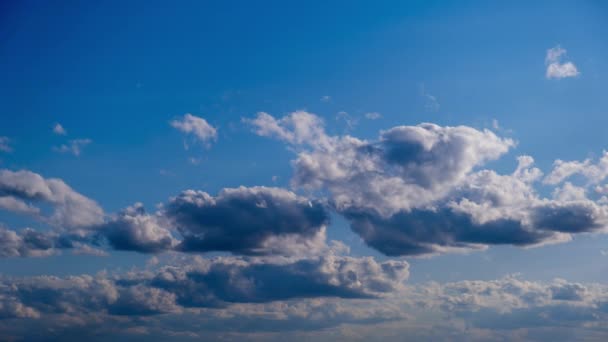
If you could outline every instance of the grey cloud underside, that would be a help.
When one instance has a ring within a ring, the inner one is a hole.
[[[354,211],[344,213],[346,218],[350,220],[352,229],[363,238],[368,245],[389,256],[416,255],[434,253],[438,251],[438,247],[475,248],[483,245],[506,244],[522,246],[539,243],[552,236],[551,232],[526,229],[519,220],[501,219],[482,224],[476,223],[467,214],[457,213],[449,209],[444,209],[437,211],[416,209],[409,212],[401,212],[386,219],[377,215]]]
[[[173,266],[119,277],[85,276],[63,278],[41,277],[2,280],[0,295],[0,336],[24,327],[54,327],[47,337],[104,336],[115,334],[123,338],[136,338],[131,329],[146,328],[142,333],[147,338],[171,339],[173,331],[187,332],[193,340],[204,338],[216,339],[227,334],[238,334],[232,338],[243,340],[256,339],[251,333],[262,333],[264,339],[287,337],[296,332],[306,332],[302,340],[346,339],[343,328],[331,333],[325,329],[343,324],[357,331],[358,339],[369,340],[382,331],[383,340],[402,340],[405,335],[417,340],[442,339],[463,335],[460,340],[524,339],[536,341],[538,334],[552,340],[580,340],[592,336],[602,339],[608,336],[608,330],[603,323],[608,317],[608,289],[605,285],[574,283],[559,279],[549,282],[536,282],[510,277],[489,281],[464,281],[441,284],[433,282],[404,287],[397,281],[407,276],[407,266],[393,264],[388,267],[361,259],[340,258],[332,260],[307,260],[301,266],[300,261],[284,264],[280,274],[288,279],[302,270],[307,270],[307,284],[331,283],[333,287],[348,289],[343,298],[329,297],[305,299],[319,292],[305,290],[299,295],[280,293],[271,296],[272,288],[257,284],[266,280],[263,270],[252,264],[239,264],[236,259],[215,261],[215,265],[190,265],[185,270]],[[361,286],[339,268],[326,266],[344,264],[355,269]],[[264,299],[251,301],[244,292],[243,279],[248,279],[249,293],[259,295]],[[158,277],[172,283],[180,283],[184,290],[156,284]],[[392,292],[378,291],[372,280],[387,282]],[[197,291],[194,299],[184,298],[188,291]],[[35,331],[21,332],[23,336],[35,336]],[[226,286],[226,274],[231,274],[233,280]],[[353,286],[357,287],[355,300],[351,298]],[[219,278],[213,273],[225,267]],[[563,328],[568,328],[569,333],[561,336]],[[78,330],[84,326],[90,326],[92,330]],[[376,299],[360,299],[371,295]],[[546,331],[556,332],[547,336]]]
[[[249,188],[242,187],[231,189],[223,189],[216,198],[202,191],[187,190],[172,199],[156,214],[147,214],[140,203],[126,209],[105,223],[92,228],[98,244],[108,243],[112,249],[134,251],[146,253],[156,253],[171,250],[185,252],[203,252],[220,251],[243,255],[292,254],[303,248],[319,249],[325,246],[325,228],[329,221],[329,214],[326,207],[317,201],[310,201],[286,190],[275,188],[257,187]]]
[[[221,251],[247,255],[281,254],[289,255],[325,249],[325,230],[329,222],[329,214],[327,206],[316,200],[309,200],[284,189],[261,187],[224,189],[215,197],[201,191],[187,190],[173,198],[155,213],[146,213],[142,205],[138,203],[114,215],[103,217],[103,211],[95,202],[77,193],[59,179],[48,179],[29,171],[14,172],[5,170],[0,173],[0,208],[53,223],[70,223],[68,231],[61,225],[50,232],[39,235],[50,241],[45,245],[36,247],[27,246],[21,234],[4,228],[0,242],[6,251],[1,256],[36,256],[49,255],[61,249],[72,248],[85,245],[145,253],[158,253],[168,251],[195,252]],[[40,214],[41,210],[30,203],[47,202],[56,208],[50,218]],[[37,232],[31,229],[27,236],[32,236]],[[2,202],[3,197],[12,200]]]
[[[276,188],[255,187],[251,188],[240,187],[236,189],[226,189],[214,198],[203,192],[187,191],[172,199],[165,207],[165,215],[172,222],[183,237],[177,248],[183,251],[228,251],[243,254],[264,254],[268,252],[266,244],[270,238],[294,235],[304,238],[311,238],[320,233],[329,222],[329,215],[326,209],[321,203],[301,198],[288,191]]]
[[[542,172],[533,166],[533,159],[528,156],[519,156],[517,169],[511,174],[501,174],[481,168],[488,162],[499,158],[516,145],[513,140],[499,137],[489,130],[478,130],[467,126],[443,127],[431,123],[414,126],[398,126],[382,132],[377,140],[368,141],[349,136],[330,136],[325,133],[322,120],[313,114],[302,112],[295,112],[278,120],[266,113],[259,113],[256,119],[246,120],[257,135],[274,137],[290,144],[297,155],[292,162],[294,169],[293,186],[327,192],[333,209],[348,219],[354,232],[358,233],[368,245],[387,255],[416,255],[446,252],[452,249],[479,249],[491,245],[506,244],[520,246],[533,246],[570,240],[572,234],[604,231],[608,222],[608,200],[593,199],[588,188],[559,183],[574,173],[581,173],[594,180],[588,185],[595,185],[607,175],[604,158],[596,165],[589,162],[558,162],[553,172],[545,179],[545,183],[555,185],[552,199],[538,195],[534,184],[542,178]]]
[[[285,262],[259,261],[231,258],[222,258],[202,261],[188,266],[166,266],[153,272],[145,271],[114,277],[104,275],[61,277],[45,276],[26,278],[3,278],[1,282],[0,303],[9,303],[0,307],[5,309],[0,316],[4,318],[38,318],[45,315],[66,314],[104,313],[109,315],[140,316],[179,312],[185,308],[223,308],[236,303],[263,303],[300,298],[377,298],[401,288],[408,275],[408,264],[404,262],[389,261],[380,263],[370,258],[354,258],[338,256],[329,256],[313,259],[303,259]]]

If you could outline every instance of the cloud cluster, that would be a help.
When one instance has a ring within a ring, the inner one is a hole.
[[[516,144],[513,140],[499,137],[489,130],[478,130],[467,126],[443,127],[433,124],[395,127],[381,132],[379,138],[373,141],[362,140],[349,136],[330,136],[325,133],[322,120],[312,114],[299,111],[278,120],[266,113],[259,113],[257,118],[247,121],[258,135],[274,137],[291,144],[298,157],[292,162],[294,169],[293,185],[306,189],[329,191],[332,207],[349,220],[352,228],[369,245],[389,256],[430,254],[462,249],[477,249],[496,244],[531,246],[570,240],[570,234],[603,230],[608,222],[608,210],[600,201],[596,202],[586,197],[586,190],[568,183],[555,189],[553,198],[542,198],[533,186],[542,176],[542,172],[533,166],[533,159],[528,156],[519,156],[517,169],[511,174],[501,175],[492,170],[481,169],[487,162],[499,158]],[[599,171],[589,171],[598,177]]]
[[[563,57],[567,54],[567,50],[558,45],[558,46],[548,49],[545,59],[545,63],[547,67],[546,72],[546,79],[558,79],[570,77],[577,77],[580,73],[575,65],[571,61],[562,62]]]
[[[142,204],[138,203],[114,215],[105,215],[102,209],[92,200],[78,193],[60,179],[47,179],[30,171],[0,170],[0,208],[19,214],[25,214],[55,227],[53,233],[62,242],[54,247],[63,248],[106,246],[114,250],[134,251],[144,253],[158,253],[168,251],[195,252],[227,252],[243,255],[268,255],[272,254],[291,255],[315,254],[327,249],[326,240],[326,227],[329,223],[329,214],[327,206],[321,202],[304,198],[284,189],[264,187],[244,187],[224,189],[215,197],[201,191],[187,190],[172,198],[154,213],[146,213]],[[10,246],[21,246],[20,235],[14,231],[3,230],[6,241],[13,241]],[[6,256],[27,256],[34,253],[18,252],[7,252]],[[45,203],[54,208],[50,214],[45,214]]]
[[[258,264],[254,261],[238,258],[191,261],[187,266],[163,266],[157,269],[112,276],[101,274],[94,276],[3,278],[0,282],[0,326],[5,336],[25,325],[31,329],[21,335],[35,334],[31,326],[50,324],[55,328],[48,332],[56,337],[106,335],[130,336],[145,335],[150,338],[169,339],[180,330],[182,339],[214,338],[249,340],[257,337],[267,340],[313,340],[360,339],[401,340],[405,335],[417,340],[439,339],[470,340],[567,340],[606,337],[608,331],[603,323],[608,316],[608,287],[600,284],[568,282],[559,278],[549,282],[527,281],[515,275],[488,281],[461,281],[441,284],[432,282],[405,287],[402,282],[407,276],[407,265],[402,262],[379,263],[371,259],[327,258]],[[269,277],[271,271],[281,277]],[[280,281],[293,286],[279,286]]]
[[[152,271],[140,271],[112,276],[102,273],[92,277],[87,275],[66,277],[42,276],[19,278],[4,278],[0,280],[0,303],[12,303],[3,307],[1,318],[38,318],[46,315],[63,314],[74,315],[96,313],[113,315],[142,316],[181,311],[187,308],[224,308],[236,303],[266,303],[301,298],[378,298],[401,289],[409,274],[407,261],[388,261],[380,263],[371,258],[355,258],[333,255],[318,258],[289,260],[249,259],[229,257],[210,259],[195,258],[187,265],[164,266]]]

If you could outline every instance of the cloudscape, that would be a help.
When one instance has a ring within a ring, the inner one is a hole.
[[[125,1],[5,1],[0,10],[0,341],[606,341],[608,336],[608,100],[606,95],[608,6],[601,1],[503,2],[471,1],[290,2],[280,1]]]

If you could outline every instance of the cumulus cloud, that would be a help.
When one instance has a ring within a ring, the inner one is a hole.
[[[5,136],[0,136],[0,151],[3,152],[9,153],[13,151],[13,149],[10,143],[11,143],[11,139]]]
[[[548,50],[545,59],[545,63],[547,67],[546,72],[546,79],[558,79],[570,77],[577,77],[580,73],[577,68],[571,61],[563,62],[562,61],[568,51],[559,45]]]
[[[175,251],[191,253],[206,252],[227,252],[244,255],[267,255],[278,254],[288,256],[319,255],[335,247],[326,244],[326,227],[329,223],[329,212],[326,204],[299,196],[292,192],[278,188],[256,187],[225,188],[215,197],[201,191],[187,190],[172,198],[153,213],[147,213],[141,203],[137,203],[113,215],[106,215],[96,203],[73,190],[61,180],[44,178],[30,171],[14,171],[2,170],[0,174],[0,209],[28,215],[55,226],[53,232],[57,248],[71,248],[77,253],[105,253],[100,248],[147,253],[156,253]],[[21,246],[20,238],[15,232],[7,231],[4,236],[7,243],[13,241],[12,246]],[[50,214],[46,215],[38,203],[51,205],[55,210]],[[14,256],[27,256],[27,253],[10,253]]]
[[[177,240],[173,237],[168,224],[161,215],[151,215],[146,213],[141,203],[137,203],[127,208],[105,223],[94,228],[100,236],[106,239],[111,247],[116,250],[121,250],[136,251],[146,253],[152,253],[170,250],[177,244]]]
[[[514,140],[499,137],[489,130],[478,130],[467,126],[443,127],[433,124],[395,127],[381,132],[378,140],[368,141],[349,136],[330,136],[325,133],[322,120],[310,113],[296,112],[280,119],[261,112],[254,120],[247,120],[258,135],[275,137],[292,145],[295,152],[293,185],[304,189],[328,191],[331,206],[350,221],[351,227],[367,244],[388,255],[418,255],[466,249],[482,249],[494,244],[508,244],[520,246],[532,246],[568,241],[573,233],[603,231],[608,223],[608,210],[605,206],[586,197],[586,191],[569,185],[555,189],[553,198],[542,198],[533,186],[542,176],[542,172],[533,166],[533,158],[529,156],[518,157],[518,166],[512,174],[501,175],[492,170],[481,169],[487,162],[497,159],[515,146]],[[587,173],[596,178],[603,179],[603,173],[596,170]]]
[[[405,336],[422,340],[516,340],[584,340],[591,336],[601,340],[608,332],[603,323],[608,317],[608,287],[601,284],[569,282],[561,279],[546,282],[528,281],[514,275],[488,281],[472,280],[444,283],[429,282],[405,287],[402,282],[407,278],[407,264],[402,262],[387,264],[368,259],[338,257],[333,259],[309,259],[296,261],[260,263],[239,258],[223,258],[193,261],[185,266],[169,265],[150,271],[136,271],[120,275],[99,274],[94,276],[3,278],[0,282],[0,328],[4,335],[33,336],[39,327],[53,327],[45,337],[86,336],[113,336],[123,338],[143,335],[151,338],[170,339],[179,336],[196,340],[204,337],[244,340],[342,340],[347,339],[400,341]],[[278,286],[281,281],[291,286]],[[278,277],[269,277],[275,271]]]
[[[75,191],[60,179],[54,178],[45,179],[39,174],[26,170],[14,171],[4,169],[0,171],[0,209],[8,210],[18,213],[30,215],[61,228],[78,228],[100,223],[103,217],[103,210],[96,202]],[[35,206],[39,204],[49,204],[53,209],[51,215],[45,215],[41,207]]]
[[[209,124],[204,118],[198,117],[188,113],[181,118],[170,121],[170,125],[176,129],[184,133],[192,136],[199,141],[204,143],[208,145],[213,141],[217,140],[217,129]]]
[[[173,198],[165,205],[164,214],[174,225],[183,238],[177,248],[183,251],[225,251],[242,254],[265,254],[273,252],[289,252],[290,247],[296,248],[300,245],[315,249],[324,243],[325,227],[329,222],[329,214],[321,203],[304,198],[284,189],[261,187],[240,187],[232,189],[223,189],[216,198],[202,191],[188,190]]]
[[[13,231],[0,226],[0,258],[13,257],[32,257],[47,256],[53,254],[55,245],[57,245],[57,236],[51,233],[44,233],[36,231],[32,229],[25,229],[19,232]]]
[[[91,143],[92,143],[92,139],[76,139],[68,141],[68,144],[61,144],[63,145],[53,147],[53,151],[60,153],[69,153],[75,156],[80,156],[84,148]]]
[[[105,319],[112,316],[136,317],[172,313],[179,313],[196,308],[215,310],[218,318],[232,310],[232,315],[246,316],[249,309],[240,304],[269,303],[271,309],[282,315],[289,314],[283,310],[276,310],[292,305],[284,302],[289,300],[333,298],[354,299],[382,298],[402,289],[409,274],[407,261],[392,261],[378,262],[372,258],[354,258],[343,256],[329,255],[312,259],[247,259],[228,257],[209,259],[196,258],[183,265],[169,265],[146,271],[134,271],[124,274],[109,275],[105,273],[67,277],[43,276],[12,278],[4,277],[0,278],[0,326],[4,326],[2,319],[35,318],[48,321],[57,316],[68,318],[67,324],[81,324],[82,319]],[[300,315],[307,315],[305,304],[294,304],[294,310],[300,310]]]
[[[57,135],[66,135],[67,133],[67,132],[63,126],[59,123],[56,123],[53,127],[53,133]]]

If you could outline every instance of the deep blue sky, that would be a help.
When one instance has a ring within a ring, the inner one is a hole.
[[[11,139],[12,153],[0,153],[0,168],[30,170],[49,178],[59,178],[112,213],[139,201],[149,210],[189,187],[216,194],[221,188],[260,185],[289,187],[294,155],[284,144],[257,136],[241,121],[261,111],[280,117],[296,110],[306,110],[324,118],[329,133],[376,139],[379,131],[398,125],[415,125],[423,122],[494,129],[498,135],[515,139],[518,145],[499,160],[486,165],[500,172],[511,172],[516,166],[516,155],[533,155],[537,166],[548,174],[555,159],[576,160],[599,156],[608,145],[606,80],[608,76],[608,4],[602,1],[485,1],[181,1],[174,3],[155,1],[3,1],[0,5],[0,135]],[[492,247],[488,251],[408,260],[411,264],[410,282],[497,278],[519,272],[532,280],[548,280],[558,277],[576,281],[608,281],[602,249],[608,249],[608,238],[600,235],[580,235],[571,243],[526,250],[515,247]],[[120,251],[107,258],[62,255],[47,258],[3,259],[0,272],[8,275],[93,273],[103,268],[143,266],[149,256]],[[203,118],[218,129],[218,139],[208,147],[195,143],[185,150],[183,135],[168,124],[188,112]],[[573,62],[581,73],[577,77],[546,79],[546,51],[559,45],[567,50],[567,60]],[[387,258],[362,243],[342,218],[336,216],[328,231],[331,238],[345,241],[355,254]],[[42,223],[0,211],[0,221],[10,227],[46,229]],[[92,139],[79,156],[55,152],[52,148],[79,138]],[[350,128],[336,116],[343,111],[359,123]],[[52,127],[58,122],[68,131],[66,136],[53,134]],[[382,114],[378,120],[368,120],[363,116],[373,111]]]

